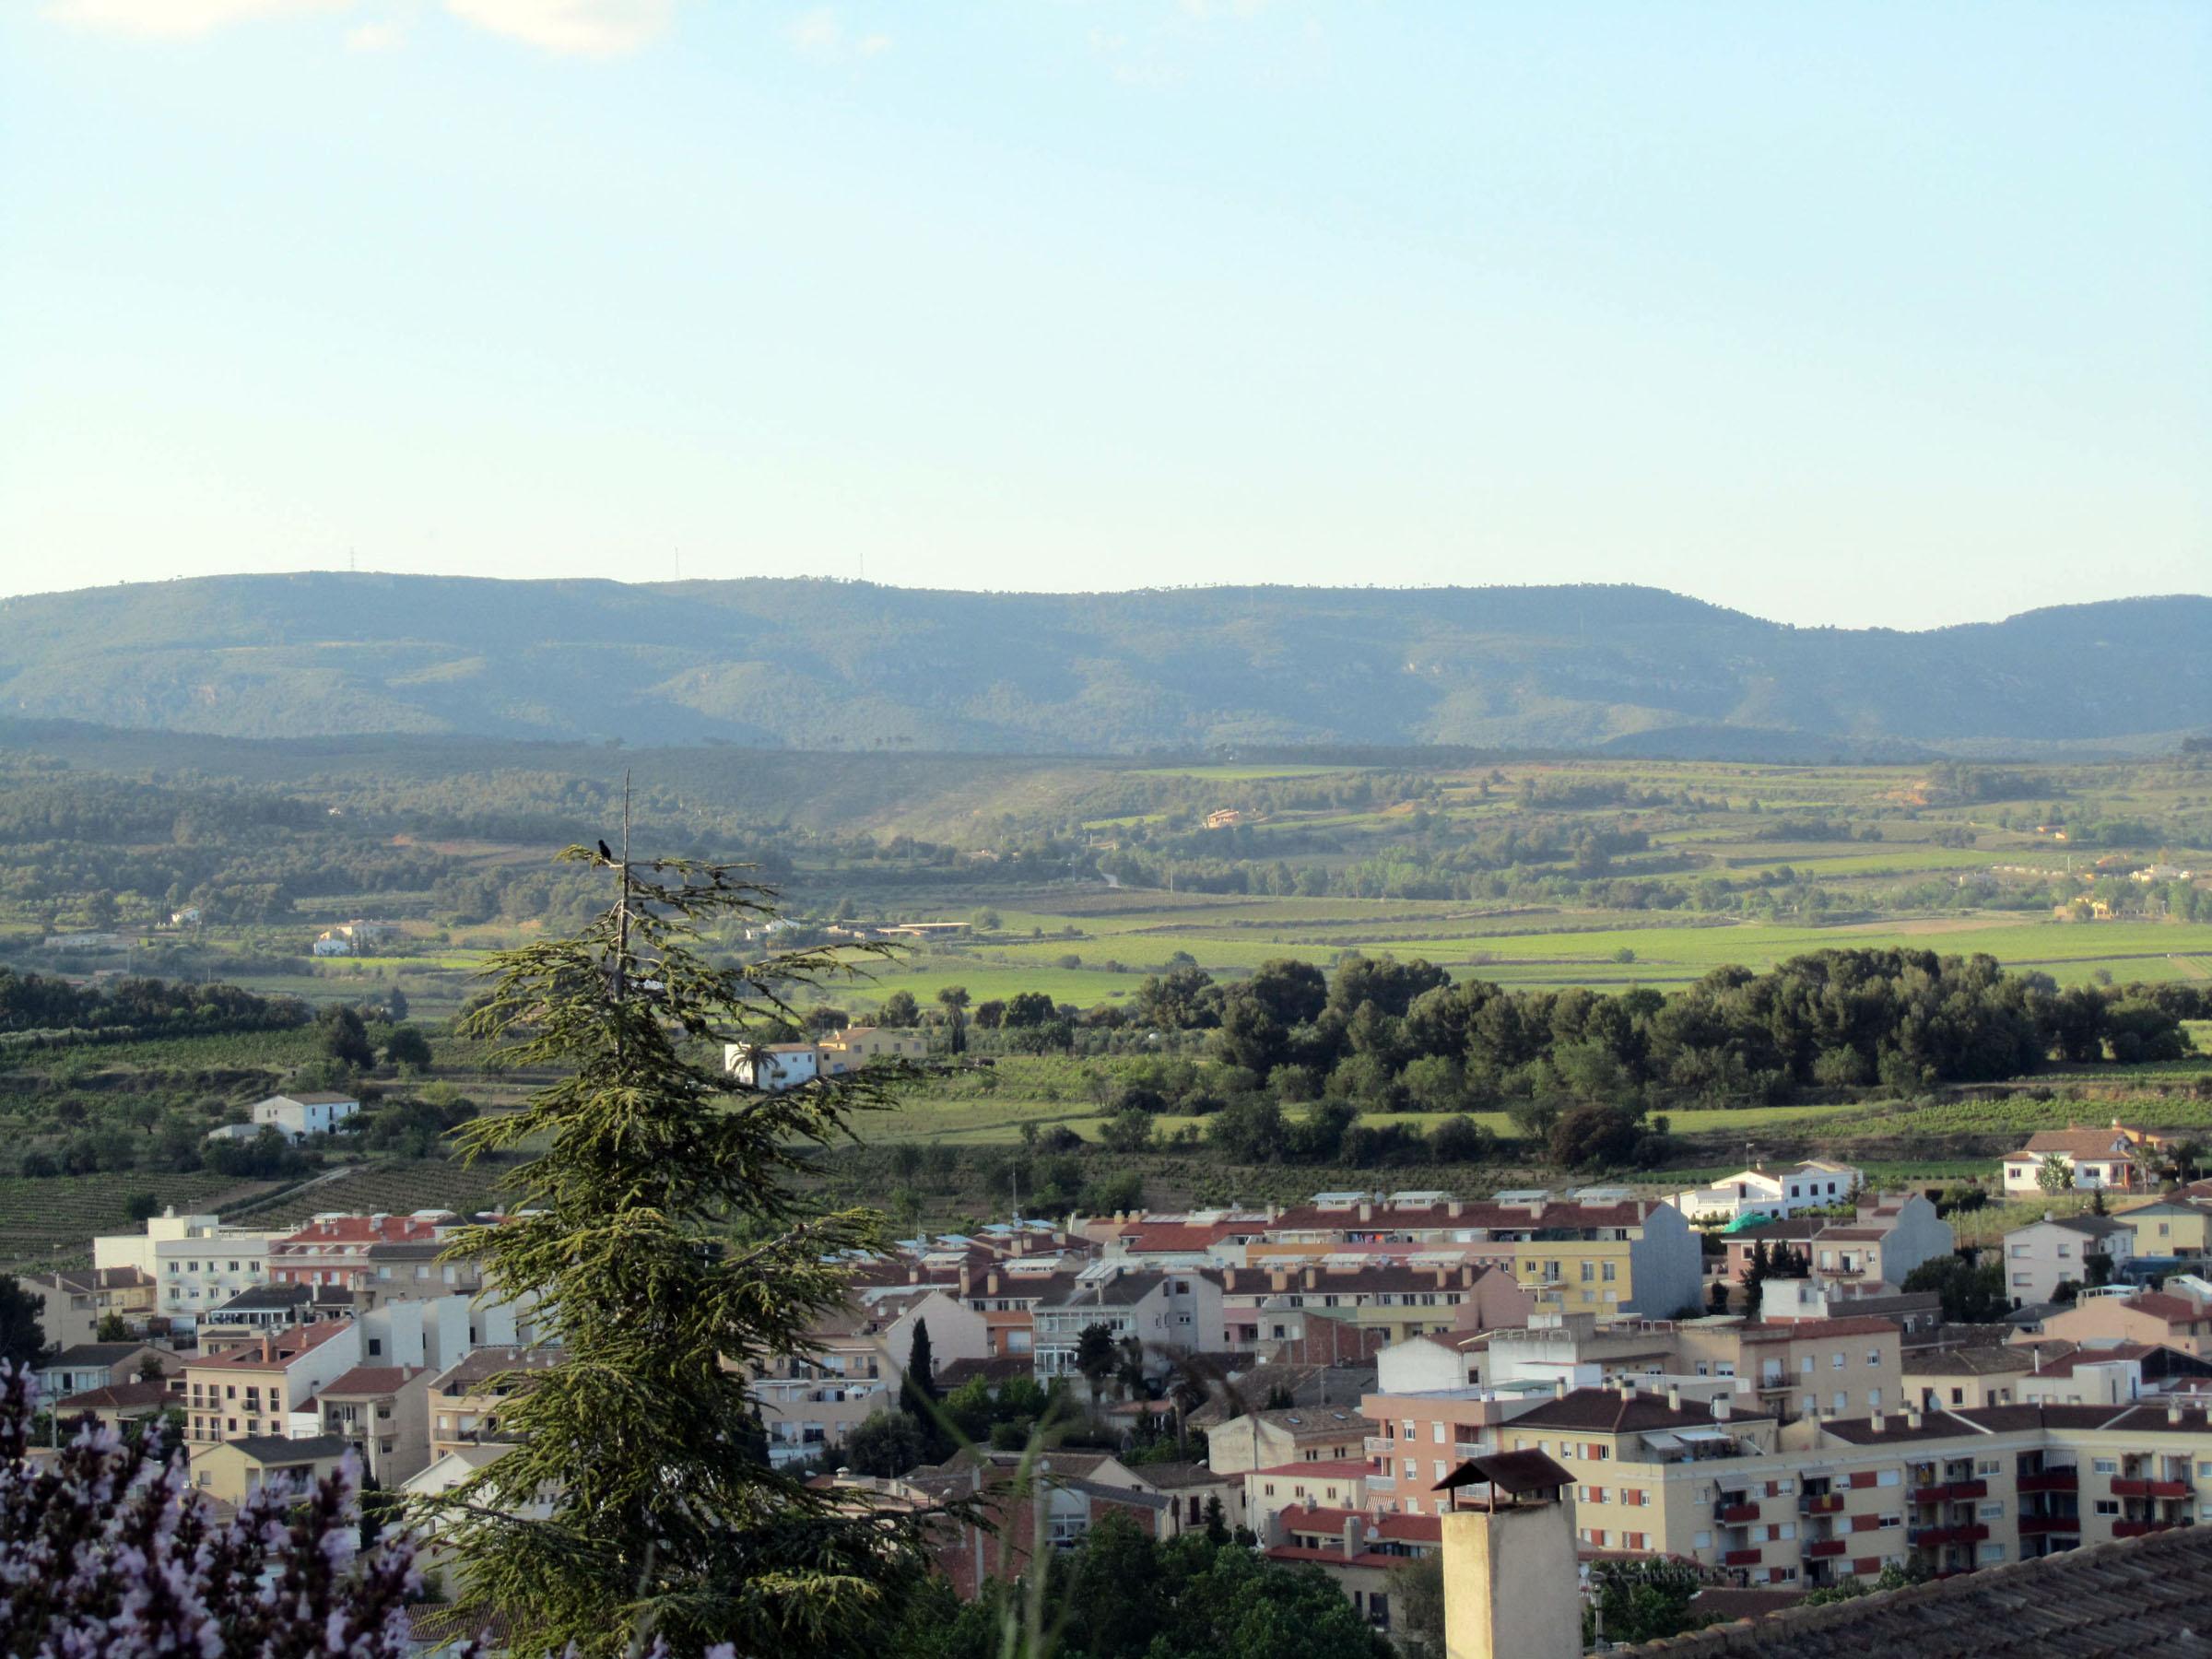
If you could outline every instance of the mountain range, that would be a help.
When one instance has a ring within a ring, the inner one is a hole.
[[[779,747],[1095,754],[1441,745],[1772,759],[2155,751],[2212,726],[2212,596],[2179,595],[2045,607],[1996,622],[1914,631],[1794,628],[1649,587],[1625,585],[1418,589],[1226,587],[1079,594],[967,593],[795,578],[662,583],[310,573],[211,577],[0,600],[0,713],[251,738],[405,733]]]

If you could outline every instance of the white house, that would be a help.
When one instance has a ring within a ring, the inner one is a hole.
[[[1147,1375],[1162,1375],[1171,1368],[1173,1354],[1219,1351],[1224,1342],[1223,1293],[1220,1280],[1204,1274],[1120,1271],[1095,1277],[1086,1277],[1054,1300],[1041,1300],[1033,1309],[1035,1377],[1042,1383],[1055,1377],[1080,1378],[1076,1360],[1084,1329],[1101,1324],[1116,1344],[1133,1336],[1140,1344]]]
[[[1781,1218],[1806,1210],[1847,1203],[1863,1182],[1862,1172],[1853,1166],[1818,1159],[1773,1173],[1759,1168],[1747,1169],[1710,1185],[1670,1194],[1665,1201],[1693,1222],[1712,1218],[1730,1223],[1751,1214]]]
[[[2101,1257],[2112,1277],[2133,1253],[2134,1229],[2121,1218],[2088,1215],[2058,1218],[2047,1210],[2041,1219],[2006,1233],[2004,1248],[2007,1294],[2021,1305],[2051,1300],[2062,1280],[2086,1287],[2090,1281],[2090,1260]]]
[[[819,1074],[820,1050],[813,1043],[782,1043],[764,1046],[733,1043],[724,1045],[724,1068],[742,1085],[777,1093],[813,1080]]]
[[[355,947],[352,942],[331,933],[326,932],[313,940],[311,946],[312,954],[318,958],[348,956],[354,954]]]
[[[359,1112],[359,1099],[340,1093],[307,1092],[295,1095],[280,1095],[257,1102],[250,1111],[256,1132],[262,1126],[275,1127],[288,1141],[297,1141],[308,1135],[329,1133]]]
[[[2031,1194],[2040,1191],[2044,1159],[2055,1157],[2070,1171],[2072,1187],[2083,1190],[2097,1188],[2140,1190],[2150,1184],[2134,1159],[2164,1145],[2160,1136],[2124,1125],[2115,1119],[2109,1127],[2043,1131],[2033,1135],[2024,1147],[2003,1159],[2004,1191],[2008,1194]]]
[[[95,1267],[137,1267],[156,1279],[156,1313],[190,1329],[200,1318],[247,1289],[266,1283],[270,1242],[288,1236],[289,1230],[265,1231],[228,1228],[215,1215],[177,1216],[173,1209],[147,1221],[145,1233],[98,1237],[93,1240]]]

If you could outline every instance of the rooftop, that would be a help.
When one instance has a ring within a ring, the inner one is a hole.
[[[1792,1609],[1619,1651],[1636,1654],[1759,1656],[1762,1659],[1854,1659],[1870,1653],[1941,1655],[1954,1659],[2099,1659],[2114,1653],[2177,1655],[2212,1652],[2212,1528],[2188,1527],[2098,1545],[1815,1607]]]

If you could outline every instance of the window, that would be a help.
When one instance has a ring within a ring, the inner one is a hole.
[[[1839,1390],[1834,1393],[1831,1397],[1833,1411],[1833,1416],[1841,1417],[1849,1410],[1849,1397],[1846,1392]]]
[[[1984,1542],[1978,1547],[1977,1558],[1980,1562],[1985,1564],[2003,1560],[2005,1557],[2005,1547],[2002,1544],[1994,1542]]]
[[[2098,1458],[2093,1460],[2093,1472],[2098,1475],[2108,1476],[2116,1474],[2118,1465],[2116,1459],[2107,1458]]]
[[[1876,1483],[1877,1487],[1895,1487],[1900,1484],[1901,1471],[1893,1467],[1881,1469],[1877,1472]]]
[[[1700,1549],[1709,1548],[1712,1547],[1712,1534],[1709,1531],[1698,1531],[1693,1535],[1693,1547]]]
[[[1443,1443],[1446,1438],[1446,1430],[1445,1425],[1441,1419],[1432,1423],[1432,1437],[1435,1443]]]
[[[1831,1369],[1838,1371],[1845,1369],[1847,1362],[1847,1357],[1844,1352],[1839,1350],[1831,1355]]]
[[[2005,1512],[2004,1502],[1999,1500],[1982,1503],[1978,1510],[1978,1518],[1983,1521],[2001,1520]]]
[[[1870,1368],[1879,1368],[1882,1362],[1882,1353],[1879,1348],[1868,1349],[1866,1356],[1866,1365]]]
[[[1808,1354],[1801,1358],[1801,1374],[1810,1375],[1813,1371],[1815,1365],[1814,1356]]]
[[[1903,1522],[1902,1514],[1901,1513],[1886,1513],[1880,1516],[1878,1524],[1880,1529],[1888,1529],[1901,1528]]]
[[[1617,1276],[1617,1264],[1609,1260],[1603,1263],[1601,1266],[1601,1276],[1603,1282],[1611,1283],[1616,1281]]]
[[[1580,1265],[1580,1277],[1582,1282],[1587,1284],[1594,1281],[1595,1263],[1585,1259]]]
[[[1882,1408],[1882,1391],[1877,1387],[1867,1392],[1867,1406],[1870,1413],[1878,1413]]]
[[[1619,1501],[1629,1507],[1644,1507],[1648,1505],[1649,1498],[1648,1489],[1636,1488],[1624,1488],[1619,1489]]]
[[[2117,1517],[2122,1512],[2122,1507],[2118,1500],[2101,1499],[2095,1501],[2095,1514],[2104,1517]]]

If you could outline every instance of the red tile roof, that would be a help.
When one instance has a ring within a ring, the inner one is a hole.
[[[2184,1298],[2159,1291],[2146,1291],[2127,1300],[2124,1306],[2163,1319],[2170,1324],[2199,1322],[2208,1317],[2206,1311]]]
[[[250,1338],[236,1348],[217,1356],[201,1358],[186,1361],[192,1368],[220,1367],[238,1370],[278,1369],[330,1339],[353,1328],[351,1321],[328,1321],[272,1333],[265,1338],[272,1357],[264,1359],[264,1338]]]
[[[1407,1542],[1440,1543],[1441,1536],[1441,1517],[1406,1513],[1385,1513],[1310,1505],[1295,1505],[1281,1512],[1280,1519],[1288,1530],[1296,1533],[1341,1535],[1347,1522],[1357,1522],[1361,1538],[1365,1538],[1371,1528],[1382,1539]]]
[[[377,1395],[394,1393],[416,1377],[423,1374],[429,1368],[420,1366],[357,1366],[322,1387],[321,1395]]]
[[[1742,1340],[1747,1343],[1809,1339],[1814,1340],[1898,1334],[1900,1328],[1895,1321],[1878,1316],[1856,1315],[1748,1326],[1742,1329]]]

